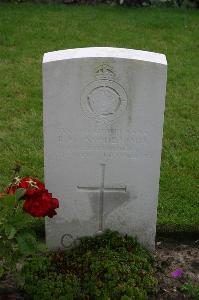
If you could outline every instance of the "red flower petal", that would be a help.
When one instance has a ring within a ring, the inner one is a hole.
[[[44,190],[45,190],[45,185],[36,178],[28,177],[23,177],[20,182],[18,187],[26,189],[26,195],[29,196],[33,196],[31,195],[39,193]]]
[[[32,195],[28,195],[24,203],[23,210],[35,217],[43,217],[48,216],[51,218],[55,215],[56,215],[55,209],[59,207],[59,203],[58,199],[54,198],[52,198],[52,194],[50,194],[47,190],[43,190],[38,193],[33,193]]]

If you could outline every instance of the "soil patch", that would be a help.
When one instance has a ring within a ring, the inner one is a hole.
[[[199,285],[199,240],[187,240],[182,243],[170,238],[165,238],[163,239],[159,238],[156,243],[155,259],[156,261],[157,277],[159,284],[159,288],[160,288],[157,299],[193,299],[192,297],[180,291],[180,288],[183,284],[191,282]],[[181,276],[177,278],[172,277],[171,273],[177,269],[181,269],[183,272]]]

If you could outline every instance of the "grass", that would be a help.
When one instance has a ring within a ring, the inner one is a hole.
[[[199,198],[197,192],[198,160],[198,103],[199,88],[198,81],[198,48],[199,44],[198,33],[199,29],[198,16],[198,11],[190,10],[150,8],[129,8],[105,6],[75,6],[31,4],[0,4],[0,94],[1,100],[0,111],[1,115],[0,128],[0,184],[2,188],[8,183],[12,175],[12,170],[15,160],[23,161],[23,175],[32,175],[43,179],[43,151],[42,128],[42,89],[41,66],[42,57],[45,52],[69,48],[93,46],[107,46],[131,48],[165,53],[168,60],[168,79],[161,172],[158,214],[158,225],[171,228],[187,229],[191,230],[199,226],[199,216],[198,212]]]
[[[199,298],[199,285],[191,283],[186,283],[188,284],[184,284],[181,288],[182,291],[190,295],[194,300],[198,300]]]

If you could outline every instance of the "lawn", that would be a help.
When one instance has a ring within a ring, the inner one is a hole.
[[[177,229],[194,230],[199,227],[199,196],[197,192],[198,162],[199,158],[198,151],[198,98],[199,94],[198,75],[199,63],[198,59],[199,39],[199,12],[192,10],[149,8],[131,8],[104,6],[76,6],[28,4],[0,4],[0,11],[0,121],[0,184],[1,190],[9,182],[13,173],[12,169],[16,160],[20,160],[23,164],[22,174],[36,176],[41,179],[43,178],[43,150],[42,127],[42,85],[41,68],[42,56],[46,52],[69,48],[93,46],[107,46],[131,48],[163,53],[167,55],[168,65],[168,79],[161,172],[158,214],[158,226],[172,230]]]

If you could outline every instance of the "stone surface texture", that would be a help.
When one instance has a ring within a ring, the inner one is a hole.
[[[47,187],[60,202],[57,216],[51,219],[46,218],[46,237],[47,245],[51,249],[72,247],[77,242],[79,237],[99,233],[108,228],[119,232],[136,236],[143,245],[152,250],[154,249],[155,241],[157,204],[159,181],[166,85],[167,65],[165,56],[161,54],[130,49],[110,48],[99,48],[74,49],[45,53],[43,60],[44,133],[45,181]]]

